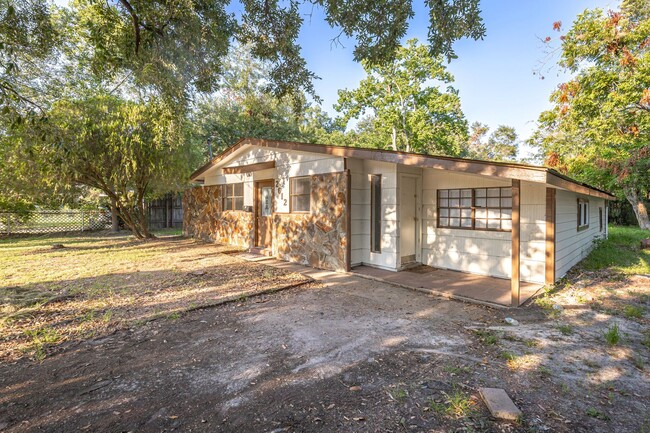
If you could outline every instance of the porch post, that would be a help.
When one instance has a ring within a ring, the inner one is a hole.
[[[512,246],[511,259],[512,263],[511,282],[511,307],[518,307],[520,304],[520,188],[520,180],[514,179],[512,181],[512,227],[511,238]]]
[[[546,260],[545,265],[545,285],[551,285],[555,283],[555,257],[556,227],[556,188],[546,187],[546,238],[545,247],[546,251],[545,256]]]

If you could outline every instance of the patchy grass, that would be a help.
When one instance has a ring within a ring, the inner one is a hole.
[[[617,345],[621,340],[621,334],[617,323],[613,323],[613,324],[609,326],[607,330],[604,334],[605,341],[611,346]]]
[[[246,300],[248,296],[262,291],[279,289],[308,280],[305,276],[245,261],[227,253],[234,249],[177,237],[178,230],[157,233],[158,239],[139,241],[128,235],[96,234],[54,235],[0,240],[0,350],[0,359],[13,359],[27,354],[38,360],[43,359],[53,346],[71,340],[78,340],[106,334],[118,328],[138,326],[152,319],[178,320],[184,311],[217,304],[229,300]],[[52,250],[52,244],[63,244],[64,248]]]
[[[574,333],[573,327],[571,325],[567,324],[562,324],[558,326],[558,329],[562,334],[566,336],[571,335]]]
[[[650,250],[641,250],[640,245],[640,240],[650,237],[650,232],[636,227],[609,226],[609,236],[607,240],[600,242],[591,254],[582,262],[582,266],[585,270],[594,271],[605,269],[609,269],[626,274],[650,274]]]
[[[478,338],[481,343],[485,345],[495,345],[498,343],[499,339],[498,335],[494,332],[487,330],[475,329],[473,332]]]
[[[627,305],[624,309],[624,316],[629,319],[639,319],[643,317],[645,312],[644,313],[644,309],[640,306],[636,305]]]

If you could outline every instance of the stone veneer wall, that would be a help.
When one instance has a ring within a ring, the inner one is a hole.
[[[311,212],[307,214],[275,213],[273,230],[274,240],[274,254],[280,259],[303,264],[318,268],[336,271],[347,271],[348,256],[349,252],[348,245],[348,214],[349,174],[345,172],[311,175]]]
[[[247,248],[253,247],[253,213],[242,211],[222,211],[220,195],[221,187],[217,185],[192,188],[183,193],[183,234],[195,238]]]

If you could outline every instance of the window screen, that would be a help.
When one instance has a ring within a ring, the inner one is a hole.
[[[311,180],[309,176],[292,178],[290,182],[290,212],[310,212],[310,200]]]
[[[577,227],[579,231],[587,229],[589,226],[589,204],[588,200],[578,199],[577,203],[578,205],[577,214],[578,212],[578,219],[577,217],[578,222]]]

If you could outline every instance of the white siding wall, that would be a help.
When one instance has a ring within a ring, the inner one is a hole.
[[[289,178],[300,176],[344,171],[344,158],[320,154],[272,149],[261,147],[252,146],[232,156],[223,167],[231,167],[269,161],[276,161],[276,168],[257,172],[239,175],[223,175],[220,168],[206,175],[205,185],[212,185],[239,182],[244,182],[244,206],[253,206],[254,181],[265,179],[276,179],[275,202],[275,212],[289,212]]]
[[[543,184],[521,181],[520,217],[521,231],[520,235],[521,267],[520,271],[522,280],[532,282],[541,283],[545,283],[545,252],[546,224],[545,220],[546,202],[546,185]]]
[[[593,240],[606,237],[606,200],[587,196],[563,190],[557,190],[556,203],[556,278],[561,278],[576,264],[588,255],[593,247]],[[577,230],[577,198],[582,198],[589,201],[589,228],[581,231]],[[603,207],[603,231],[600,232],[599,207]]]
[[[431,266],[505,278],[509,278],[511,273],[511,232],[502,232],[437,228],[437,206],[436,201],[438,189],[494,187],[501,186],[505,187],[510,186],[511,182],[507,180],[462,174],[442,170],[425,169],[423,177],[423,222],[422,259],[423,263]]]
[[[363,263],[387,269],[397,269],[397,247],[398,243],[397,220],[397,170],[395,164],[366,160],[360,160],[350,158],[347,163],[351,173],[352,194],[351,199],[351,261],[352,267]],[[370,252],[370,178],[371,174],[382,174],[382,230],[381,253]]]

